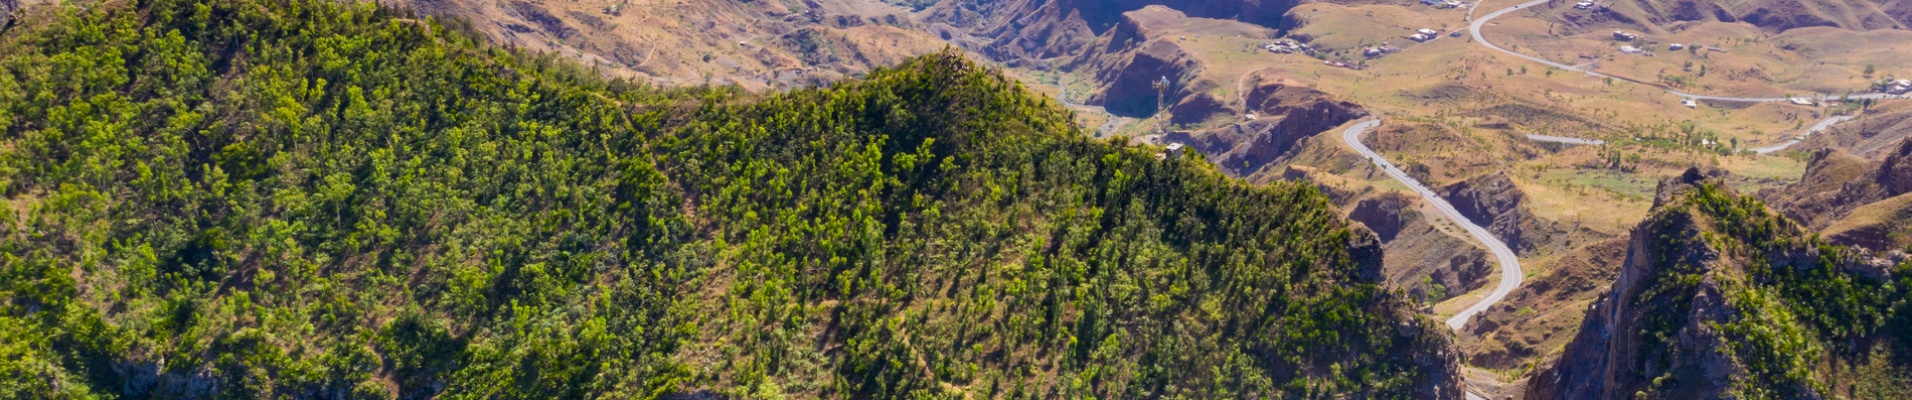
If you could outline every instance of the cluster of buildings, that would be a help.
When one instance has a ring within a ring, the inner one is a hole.
[[[1283,39],[1272,43],[1264,43],[1260,46],[1265,50],[1273,53],[1282,54],[1299,53],[1313,55],[1314,49],[1307,44],[1287,39]]]
[[[1418,29],[1415,34],[1407,36],[1407,38],[1420,42],[1426,42],[1437,38],[1441,35],[1438,31],[1431,29]]]
[[[1880,92],[1888,94],[1899,95],[1912,94],[1912,79],[1885,79],[1874,84],[1874,90]]]
[[[1368,47],[1363,50],[1363,55],[1368,58],[1377,58],[1400,50],[1387,42],[1383,42],[1377,46]]]

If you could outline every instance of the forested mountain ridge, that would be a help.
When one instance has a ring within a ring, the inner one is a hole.
[[[743,398],[1051,397],[1458,397],[1458,365],[1447,336],[1379,284],[1380,252],[1371,234],[1351,227],[1311,185],[1249,186],[1224,177],[1198,158],[1158,160],[1153,150],[1087,139],[1060,108],[950,50],[834,86],[759,97],[724,89],[661,90],[602,78],[567,61],[487,47],[475,34],[372,5],[313,0],[155,0],[59,11],[0,36],[0,277],[0,397],[647,398],[697,392]]]
[[[1894,264],[1866,257],[1866,253],[1832,245],[1749,196],[1740,196],[1722,180],[1693,170],[1661,183],[1653,215],[1633,230],[1625,262],[1613,287],[1589,308],[1580,330],[1555,364],[1531,378],[1526,399],[1692,399],[1696,398],[1793,399],[1894,399],[1912,396],[1912,372],[1905,369],[1912,352],[1912,303],[1908,303],[1908,288],[1912,288],[1912,263]]]

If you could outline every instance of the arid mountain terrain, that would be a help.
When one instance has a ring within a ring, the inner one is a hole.
[[[1775,212],[1830,240],[1881,256],[1912,243],[1912,200],[1892,187],[1901,141],[1912,132],[1912,108],[1896,102],[1838,101],[1912,75],[1912,2],[1896,0],[1734,1],[1690,0],[1552,1],[1496,19],[1479,33],[1511,51],[1620,77],[1604,78],[1564,71],[1486,50],[1465,30],[1475,17],[1521,2],[1494,0],[1454,8],[1415,1],[1197,0],[1037,0],[657,2],[641,0],[505,3],[410,0],[422,13],[470,18],[478,30],[513,46],[561,52],[660,85],[732,84],[753,91],[826,84],[948,45],[963,49],[1072,110],[1086,135],[1145,146],[1185,146],[1225,174],[1254,182],[1309,181],[1382,241],[1385,282],[1423,302],[1424,312],[1443,317],[1479,301],[1502,279],[1484,245],[1339,140],[1341,130],[1366,119],[1384,122],[1363,140],[1519,255],[1527,281],[1457,334],[1479,392],[1518,398],[1573,393],[1540,388],[1576,371],[1553,369],[1585,326],[1616,323],[1590,314],[1611,292],[1635,290],[1615,283],[1666,195],[1663,182],[1697,167],[1718,172],[1704,179],[1764,198]],[[1813,98],[1810,104],[1701,101],[1685,104],[1667,89],[1722,95]],[[1857,117],[1815,134],[1806,128],[1839,115]],[[1801,139],[1805,142],[1765,155],[1750,152]],[[1535,140],[1533,135],[1581,141]],[[1638,386],[1629,380],[1604,387]]]
[[[1352,233],[1345,252],[1356,282],[1388,295],[1363,305],[1374,315],[1414,314],[1431,321],[1480,312],[1425,336],[1431,327],[1405,322],[1371,338],[1395,338],[1391,354],[1432,370],[1414,377],[1420,395],[1462,391],[1495,399],[1896,398],[1893,386],[1912,387],[1904,282],[1912,248],[1912,102],[1886,95],[1912,77],[1912,0],[377,0],[402,21],[475,35],[513,55],[564,60],[551,69],[616,79],[648,90],[706,90],[704,99],[646,99],[636,112],[682,111],[702,119],[763,101],[787,107],[791,92],[826,99],[838,87],[884,87],[924,67],[922,59],[966,58],[1003,83],[988,93],[1006,110],[1060,110],[1034,130],[1079,136],[1085,146],[1109,146],[1164,165],[1207,165],[1201,170],[1150,170],[1157,179],[1213,178],[1214,181],[1287,188],[1323,202]],[[1130,316],[1058,311],[1035,322],[1012,317],[1012,307],[1095,309],[1098,305],[1055,296],[1031,304],[912,303],[917,297],[890,299],[915,312],[886,327],[857,325],[861,336],[795,330],[745,338],[737,330],[702,334],[708,343],[775,343],[809,358],[779,367],[819,374],[847,351],[898,362],[882,373],[992,397],[1174,394],[1158,377],[1188,377],[1128,364],[1116,369],[1092,369],[1093,360],[1131,359],[1184,345],[1107,335]],[[1153,265],[1189,262],[1115,245],[1123,239],[1062,229],[1026,241],[967,250],[1002,255],[1001,264],[1084,276],[1108,272],[1101,263],[1047,264],[1037,253],[1097,249],[1099,255]],[[1075,333],[1012,338],[1038,344],[902,343],[894,348],[805,347],[807,335],[836,341],[830,347],[879,342],[918,334],[967,336],[957,317],[996,318],[1000,325]],[[1108,289],[1095,301],[1196,312],[1241,304],[1175,303],[1150,291],[1175,291],[1136,280],[1195,280],[1199,274],[1082,278]],[[988,233],[1054,224],[1103,224],[1139,210],[1146,198],[1050,216],[1022,209],[962,234],[983,242]],[[873,106],[894,100],[919,105],[908,112],[940,115],[920,90],[869,91],[859,117],[910,121],[952,135],[938,139],[990,137],[987,129],[914,114],[877,115]],[[1360,374],[1280,359],[1280,381],[1242,384],[1312,395],[1337,392],[1359,384],[1305,378]],[[1123,201],[1095,191],[1042,192],[1023,183],[974,188],[974,196],[1030,202]],[[953,274],[949,287],[1056,288],[1071,277]],[[1092,160],[1030,160],[1004,182],[1121,168]],[[1166,214],[1143,229],[1173,243],[1176,230],[1220,229],[1205,220],[1220,215]],[[865,161],[914,171],[968,167],[975,158],[925,160],[902,152]],[[0,0],[0,27],[45,0]],[[673,187],[687,192],[686,202],[734,201],[732,192]],[[803,309],[857,313],[867,306],[820,299]],[[780,188],[775,167],[755,165],[749,182]],[[705,366],[731,356],[712,347],[689,350]],[[786,215],[722,214],[718,209],[686,210],[754,222]],[[766,371],[705,377],[732,384]],[[930,356],[927,347],[957,348],[962,357]],[[201,149],[197,154],[246,157],[241,150]],[[1245,360],[1288,351],[1277,348],[1247,350]],[[1083,376],[1091,388],[1070,392],[1069,376]],[[658,117],[656,124],[676,127],[692,117]],[[930,142],[924,152],[975,143]],[[874,184],[883,187],[922,184],[906,178]],[[1352,352],[1324,359],[1374,361]],[[1137,184],[1131,175],[1108,175],[1110,182]],[[719,141],[674,145],[726,149]],[[776,136],[791,126],[767,126],[759,133]],[[815,395],[818,387],[771,388]],[[891,239],[903,228],[865,233]],[[838,229],[840,220],[799,229]],[[989,297],[984,291],[937,295]],[[987,371],[1014,364],[1026,372]]]
[[[754,91],[781,90],[830,83],[939,49],[946,45],[902,8],[874,0],[732,1],[615,0],[379,0],[424,14],[462,19],[497,42],[529,50],[560,54],[617,76],[639,77],[662,86],[735,85]]]

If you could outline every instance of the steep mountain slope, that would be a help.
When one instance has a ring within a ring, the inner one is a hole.
[[[9,31],[0,41],[0,270],[0,397],[709,398],[1095,397],[1100,398],[1459,398],[1458,359],[1446,334],[1383,286],[1378,239],[1341,218],[1319,191],[1298,183],[1246,186],[1193,159],[1156,159],[1153,151],[1085,138],[1061,108],[954,52],[938,53],[829,87],[758,96],[721,89],[661,90],[598,76],[560,56],[534,56],[483,45],[479,34],[371,6],[322,0],[154,0],[112,3]]]
[[[1866,213],[1854,213],[1858,209],[1912,192],[1912,139],[1899,142],[1894,151],[1884,154],[1880,161],[1870,162],[1846,154],[1842,151],[1829,149],[1816,151],[1800,182],[1784,187],[1763,191],[1759,196],[1774,204],[1779,211],[1813,230],[1825,229],[1855,216],[1865,221],[1844,221],[1842,231],[1880,222],[1897,212],[1875,208]],[[1883,236],[1859,235],[1850,238],[1868,242],[1867,247],[1882,249],[1890,242],[1904,242],[1906,239],[1889,239]],[[1859,244],[1842,240],[1841,244]]]
[[[1888,102],[1872,108],[1865,114],[1851,121],[1837,125],[1809,138],[1787,150],[1811,153],[1823,149],[1836,149],[1864,160],[1879,160],[1897,149],[1902,141],[1912,137],[1912,105],[1905,102]]]
[[[1233,20],[1270,28],[1281,29],[1285,12],[1305,0],[1016,0],[1002,1],[980,0],[944,0],[925,11],[924,22],[938,25],[946,38],[961,37],[971,38],[972,48],[994,59],[1017,66],[1078,55],[1092,46],[1104,44],[1095,42],[1095,38],[1108,32],[1123,20],[1122,14],[1152,5],[1165,6],[1194,17]]]
[[[424,14],[468,22],[495,43],[564,56],[617,75],[635,77],[662,85],[736,84],[753,91],[782,90],[837,81],[933,51],[947,45],[914,20],[908,10],[873,0],[814,0],[712,1],[624,0],[549,1],[531,0],[378,0],[382,3],[412,9]]]
[[[1725,0],[1640,0],[1616,2],[1614,9],[1628,13],[1639,12],[1637,20],[1663,25],[1674,22],[1699,21],[1743,22],[1775,32],[1807,27],[1824,26],[1858,30],[1869,29],[1904,29],[1912,24],[1912,2],[1901,0],[1757,0],[1747,1]]]
[[[1552,254],[1571,248],[1576,243],[1586,243],[1606,238],[1596,233],[1537,217],[1528,208],[1524,194],[1502,171],[1454,183],[1442,189],[1441,195],[1472,221],[1486,228],[1516,251],[1525,256]]]
[[[1487,251],[1457,234],[1444,231],[1434,225],[1430,218],[1423,217],[1418,199],[1406,194],[1389,192],[1361,200],[1352,207],[1348,218],[1362,223],[1378,234],[1386,254],[1384,273],[1390,285],[1405,290],[1413,297],[1432,303],[1484,287],[1490,275],[1496,271],[1489,260]]]
[[[1337,100],[1311,88],[1285,83],[1255,85],[1245,98],[1251,106],[1250,112],[1264,117],[1200,131],[1173,131],[1161,138],[1164,142],[1185,144],[1200,151],[1223,172],[1240,177],[1251,176],[1270,166],[1281,165],[1297,157],[1300,150],[1323,133],[1329,133],[1333,128],[1365,116],[1369,113],[1355,104]]]
[[[1905,367],[1912,356],[1912,307],[1907,304],[1908,285],[1912,285],[1912,264],[1885,265],[1854,252],[1824,243],[1752,198],[1737,195],[1722,181],[1691,170],[1660,185],[1653,215],[1635,229],[1628,242],[1626,259],[1611,290],[1588,309],[1584,324],[1558,361],[1529,381],[1528,399],[1687,398],[1828,398],[1834,396],[1868,398],[1912,384]]]
[[[1526,281],[1499,305],[1481,313],[1460,337],[1469,365],[1502,370],[1516,370],[1545,363],[1571,340],[1585,317],[1585,310],[1605,292],[1605,287],[1612,284],[1621,263],[1625,258],[1626,239],[1609,239],[1573,249],[1556,257],[1526,264],[1545,271]]]

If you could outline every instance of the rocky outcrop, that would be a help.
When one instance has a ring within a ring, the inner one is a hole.
[[[1367,111],[1349,102],[1335,100],[1318,91],[1302,86],[1277,84],[1255,87],[1248,98],[1262,118],[1201,131],[1179,131],[1168,134],[1163,140],[1191,146],[1201,151],[1225,173],[1240,177],[1252,175],[1270,165],[1281,165],[1294,156],[1297,150],[1305,146],[1320,134],[1367,115]]]
[[[1900,0],[1647,0],[1638,2],[1639,9],[1646,13],[1646,20],[1663,25],[1676,22],[1693,21],[1742,22],[1773,32],[1809,27],[1834,27],[1857,30],[1874,29],[1901,29],[1912,24],[1912,6]]]
[[[951,27],[958,34],[978,39],[967,43],[971,49],[1012,66],[1038,66],[1042,61],[1079,55],[1095,43],[1097,37],[1106,34],[1123,22],[1123,14],[1153,5],[1165,5],[1193,17],[1233,20],[1273,28],[1281,28],[1284,14],[1303,0],[1016,0],[1006,1],[984,0],[952,0],[941,2],[924,11],[925,22]]]
[[[1535,216],[1525,205],[1525,194],[1502,172],[1477,177],[1452,184],[1440,190],[1439,194],[1471,221],[1487,229],[1522,256],[1548,254],[1566,250],[1572,243],[1596,240],[1605,237],[1584,229],[1578,229]]]
[[[1609,239],[1571,250],[1554,259],[1540,261],[1535,269],[1545,271],[1526,281],[1498,305],[1480,314],[1467,327],[1466,333],[1460,336],[1469,365],[1504,370],[1518,369],[1547,358],[1571,340],[1583,321],[1586,309],[1612,284],[1625,257],[1628,243],[1626,239]]]
[[[1912,191],[1912,139],[1901,141],[1894,151],[1885,154],[1882,160],[1870,164],[1837,150],[1824,149],[1815,153],[1800,181],[1786,187],[1762,191],[1759,196],[1787,216],[1813,229],[1824,229],[1851,215],[1855,209],[1892,198]]]
[[[1694,169],[1661,183],[1651,215],[1630,233],[1625,258],[1610,289],[1588,307],[1579,332],[1557,360],[1529,378],[1526,399],[1702,399],[1747,398],[1823,399],[1833,397],[1898,398],[1903,396],[1856,395],[1851,376],[1903,368],[1895,366],[1858,366],[1874,351],[1892,354],[1901,366],[1912,351],[1912,313],[1893,305],[1907,300],[1901,288],[1912,280],[1902,275],[1905,254],[1879,254],[1831,246],[1795,223],[1732,190],[1721,173],[1706,174]]]
[[[1109,112],[1117,115],[1140,118],[1156,115],[1159,106],[1170,109],[1171,122],[1177,124],[1195,124],[1223,115],[1232,117],[1242,111],[1230,104],[1237,99],[1219,99],[1211,93],[1225,84],[1202,76],[1207,64],[1183,47],[1182,37],[1195,33],[1250,37],[1273,37],[1277,32],[1265,27],[1235,21],[1192,17],[1179,10],[1161,6],[1150,6],[1123,13],[1115,27],[1097,39],[1098,45],[1087,49],[1061,68],[1093,75],[1100,89],[1088,99],[1087,104],[1103,106]],[[1156,85],[1166,79],[1168,84],[1165,94]]]
[[[1856,119],[1835,125],[1819,133],[1811,135],[1808,139],[1792,147],[1787,151],[1801,151],[1810,153],[1826,149],[1836,149],[1844,153],[1866,160],[1879,160],[1898,149],[1900,142],[1912,136],[1912,106],[1901,102],[1891,102],[1875,107]],[[1912,1],[1906,1],[1907,6],[1912,8]]]
[[[1462,239],[1442,231],[1433,225],[1418,211],[1419,203],[1417,199],[1401,193],[1388,192],[1360,200],[1351,210],[1349,218],[1365,225],[1383,241],[1382,248],[1387,255],[1383,271],[1389,286],[1406,290],[1418,298],[1429,294],[1432,285],[1440,285],[1449,296],[1478,289],[1486,284],[1486,278],[1495,271],[1485,251]]]
[[[1737,311],[1723,304],[1720,288],[1709,272],[1720,268],[1721,254],[1699,239],[1702,230],[1689,213],[1658,213],[1635,228],[1626,247],[1626,258],[1611,289],[1589,307],[1576,337],[1567,346],[1556,363],[1530,380],[1526,399],[1605,399],[1628,398],[1655,378],[1672,371],[1685,395],[1668,398],[1719,398],[1731,383],[1731,376],[1745,372],[1722,353],[1721,336],[1709,323],[1720,322]],[[1655,208],[1708,179],[1694,169],[1661,184]],[[1664,279],[1669,271],[1706,276],[1699,283],[1674,290],[1647,290]],[[1653,334],[1646,333],[1648,323],[1656,323]]]

